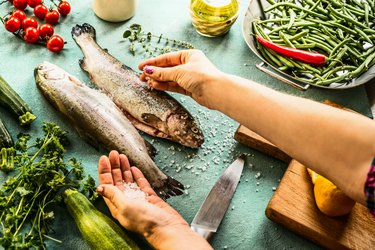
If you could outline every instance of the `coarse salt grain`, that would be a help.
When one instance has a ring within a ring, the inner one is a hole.
[[[135,183],[125,183],[124,181],[124,188],[125,188],[123,192],[126,198],[133,199],[139,199],[146,200],[147,194],[141,190],[137,184]]]

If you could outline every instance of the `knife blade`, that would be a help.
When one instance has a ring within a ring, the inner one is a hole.
[[[244,164],[244,155],[241,155],[228,167],[220,177],[206,197],[204,201],[195,216],[191,224],[191,229],[200,235],[207,240],[209,240],[217,230],[228,208],[233,195],[239,182]]]

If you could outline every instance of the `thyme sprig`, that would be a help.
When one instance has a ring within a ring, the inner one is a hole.
[[[145,56],[154,56],[162,54],[173,51],[177,51],[181,49],[193,49],[194,47],[193,45],[185,41],[178,40],[165,37],[161,33],[160,35],[156,35],[150,32],[146,32],[142,31],[142,26],[139,24],[132,24],[125,30],[123,34],[123,38],[127,39],[130,43],[129,48],[129,52],[134,56],[139,48],[145,53]]]

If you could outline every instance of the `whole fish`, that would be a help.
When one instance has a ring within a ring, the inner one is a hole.
[[[83,52],[85,58],[79,62],[82,69],[88,72],[92,83],[104,92],[124,111],[135,127],[151,135],[169,139],[191,148],[198,148],[204,141],[203,134],[198,124],[189,112],[176,100],[166,92],[154,90],[148,87],[147,83],[140,81],[138,74],[130,68],[122,63],[100,47],[96,42],[96,30],[90,25],[86,23],[82,25],[76,25],[72,30],[72,36]]]
[[[174,195],[178,195],[182,194],[183,187],[181,183],[166,175],[159,169],[150,157],[144,140],[135,128],[108,96],[100,92],[85,85],[76,78],[57,66],[48,62],[45,62],[37,66],[34,73],[37,86],[45,97],[53,106],[70,120],[76,127],[81,136],[89,139],[89,142],[96,142],[101,143],[110,150],[114,149],[122,153],[126,154],[132,165],[139,167],[160,197],[167,198]]]

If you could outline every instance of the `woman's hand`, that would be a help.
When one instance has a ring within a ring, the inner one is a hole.
[[[115,151],[111,151],[108,157],[103,155],[99,160],[98,168],[100,185],[97,189],[97,192],[102,195],[113,217],[119,221],[119,223],[127,229],[143,235],[156,249],[179,249],[179,244],[181,244],[181,238],[175,235],[181,235],[181,237],[185,237],[188,242],[192,238],[205,249],[210,248],[207,242],[202,238],[192,232],[188,224],[179,213],[160,198],[156,194],[140,170],[135,167],[131,167],[126,156]],[[125,195],[125,188],[124,183],[136,183],[139,187],[146,195],[145,200],[143,197],[137,198],[131,198]]]
[[[215,67],[204,54],[202,51],[196,50],[182,50],[184,51],[173,52],[161,55],[157,57],[146,60],[140,63],[138,67],[144,71],[140,77],[142,81],[147,81],[150,87],[161,90],[171,91],[191,96],[194,99],[199,103],[209,108],[213,108],[207,96],[209,95],[209,88],[216,83],[218,83],[217,79],[220,79],[224,74]]]

